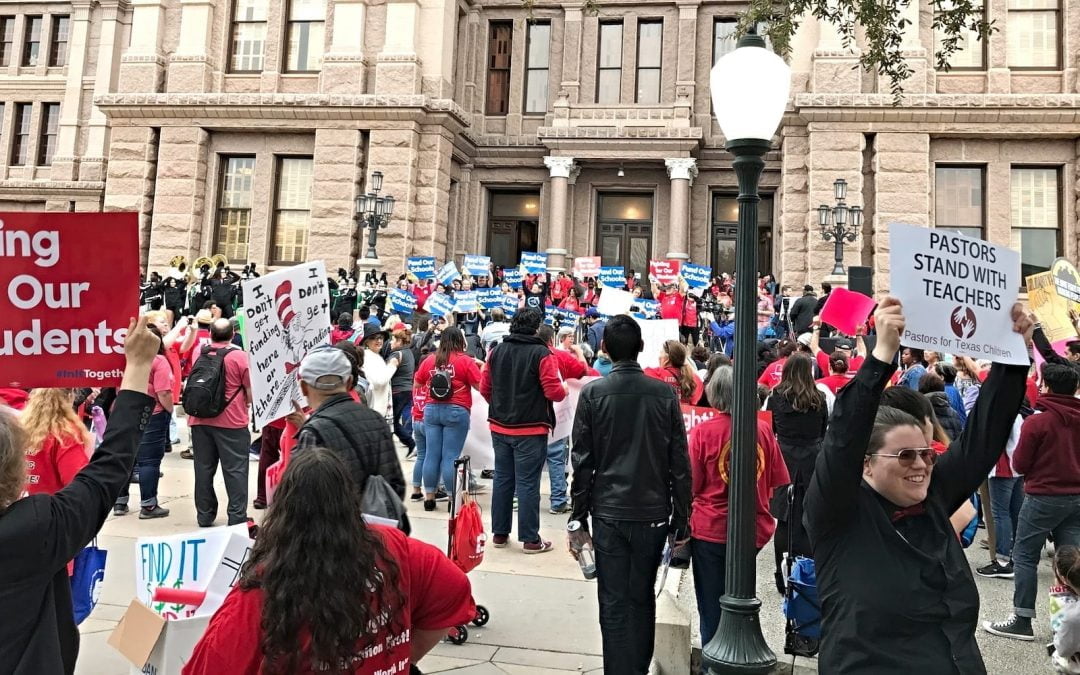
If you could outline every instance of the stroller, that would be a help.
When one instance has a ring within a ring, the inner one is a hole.
[[[463,572],[468,573],[482,562],[486,537],[479,505],[473,499],[467,487],[470,473],[470,458],[466,455],[454,461],[455,479],[450,500],[450,516],[448,524],[448,538],[447,555]],[[457,646],[464,643],[468,640],[468,627],[464,624],[452,627],[446,639]],[[488,610],[484,606],[476,604],[476,613],[471,622],[474,626],[479,627],[486,625],[490,618]]]
[[[788,549],[784,554],[782,565],[785,587],[782,609],[786,619],[785,626],[785,654],[796,656],[813,657],[818,653],[821,636],[821,610],[816,581],[815,561],[811,558],[792,555],[792,532],[794,528],[788,527]],[[787,491],[789,513],[791,515],[795,491],[790,485]]]

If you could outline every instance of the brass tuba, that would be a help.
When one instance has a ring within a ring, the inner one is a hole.
[[[223,254],[219,253],[211,257],[211,267],[216,269],[218,267],[228,267],[229,263],[228,258]]]

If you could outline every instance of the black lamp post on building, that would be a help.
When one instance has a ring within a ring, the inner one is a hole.
[[[763,37],[749,33],[741,38],[736,49],[719,60],[711,72],[711,86],[715,116],[727,142],[725,148],[735,156],[733,165],[739,185],[739,211],[736,243],[735,338],[728,534],[726,552],[725,594],[720,599],[722,613],[718,629],[703,649],[703,659],[710,675],[725,673],[757,674],[771,672],[777,660],[762,636],[759,620],[761,602],[756,596],[756,562],[755,529],[757,453],[756,312],[757,216],[759,200],[758,183],[765,164],[764,156],[772,147],[772,139],[786,110],[790,86],[790,69],[782,59],[766,47]]]
[[[374,171],[371,177],[371,191],[366,194],[358,195],[356,199],[356,219],[361,230],[368,228],[368,246],[364,259],[374,260],[378,259],[376,248],[377,243],[378,231],[387,227],[393,212],[395,201],[393,196],[380,196],[383,180],[383,174],[379,171]]]
[[[819,222],[822,237],[827,242],[834,241],[834,263],[833,275],[844,275],[843,260],[843,252],[844,242],[853,243],[862,227],[863,217],[862,208],[857,206],[848,207],[846,203],[847,183],[842,179],[837,179],[834,183],[834,195],[837,203],[831,207],[825,203],[818,207]]]

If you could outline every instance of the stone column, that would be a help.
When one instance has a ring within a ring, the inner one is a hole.
[[[865,142],[865,135],[861,132],[823,130],[815,129],[813,122],[809,128],[809,210],[807,283],[816,285],[830,275],[834,265],[834,243],[823,240],[817,220],[817,207],[821,204],[832,206],[836,203],[834,192],[834,183],[838,178],[847,181],[847,206],[862,206],[863,172],[862,168]],[[856,241],[844,246],[844,266],[860,262],[861,236]]]
[[[549,272],[566,271],[566,251],[568,191],[568,183],[571,176],[577,174],[580,168],[571,157],[544,156],[544,163],[550,173],[551,210],[548,220],[548,236],[547,261]]]
[[[97,97],[114,92],[119,73],[119,64],[122,47],[118,37],[122,11],[121,3],[115,1],[108,3],[102,3],[100,31],[93,95]],[[105,160],[109,137],[108,119],[96,105],[91,107],[87,131],[87,140],[79,168],[79,179],[85,181],[101,181],[105,179]]]
[[[1007,63],[1008,53],[1008,22],[1004,20],[997,20],[994,25],[995,29],[989,34],[987,46],[987,93],[994,94],[1011,94],[1011,79],[1012,75]],[[985,0],[986,16],[990,18],[999,17],[1007,17],[1008,7],[1008,0]]]
[[[212,219],[208,219],[205,209],[207,184],[209,135],[205,130],[195,127],[163,127],[160,132],[159,149],[155,187],[149,255],[149,265],[153,268],[164,267],[173,255],[182,254],[191,260],[201,254],[211,254],[209,241],[204,243],[204,231],[208,241],[212,236]]]
[[[181,0],[181,21],[179,43],[174,54],[169,60],[168,85],[168,92],[199,93],[210,91],[214,65],[207,49],[212,43],[215,0]]]
[[[164,11],[160,0],[131,0],[132,11],[131,18],[131,41],[121,60],[118,90],[124,92],[158,93],[163,85],[165,61],[160,44]]]
[[[469,113],[480,114],[480,96],[477,92],[479,87],[478,80],[478,73],[482,73],[482,59],[480,55],[486,48],[485,37],[482,27],[486,25],[481,21],[479,7],[471,7],[468,13],[466,35],[466,51],[464,72],[463,95],[460,103],[463,109]]]
[[[91,6],[89,0],[76,0],[72,5],[66,86],[62,103],[57,145],[52,164],[51,175],[52,180],[75,180],[78,176],[78,160],[76,156],[79,117],[84,97],[84,87],[83,80],[88,48],[90,10]]]
[[[671,181],[669,221],[669,249],[666,255],[667,259],[689,260],[689,225],[690,187],[698,172],[695,158],[671,158],[664,161]]]
[[[930,193],[931,187],[930,136],[924,133],[890,133],[877,133],[875,140],[875,201],[873,229],[873,272],[876,285],[879,289],[887,285],[890,276],[888,227],[891,222],[901,222],[914,225],[928,226],[930,221]]]
[[[676,82],[677,98],[688,102],[693,100],[695,96],[696,84],[695,74],[696,64],[698,19],[699,1],[678,3],[679,16],[678,33],[678,56],[676,70]],[[683,126],[689,126],[688,119]],[[685,112],[689,114],[688,108]]]
[[[416,42],[420,12],[418,0],[392,0],[386,3],[386,15],[385,24],[388,28],[383,49],[377,57],[376,70],[376,94],[417,94],[422,92],[422,77],[420,60],[417,54]]]
[[[778,280],[797,288],[805,284],[808,278],[808,238],[810,234],[811,216],[816,229],[816,214],[810,206],[808,169],[810,157],[810,143],[806,126],[783,125],[781,129],[782,141],[782,161],[780,199],[780,226],[778,231],[779,255],[779,268],[773,271]]]
[[[355,220],[355,198],[358,194],[357,185],[360,178],[360,159],[361,137],[359,130],[319,128],[315,132],[315,142],[312,185],[311,213],[307,254],[309,260],[324,259],[328,270],[343,267],[348,270],[353,268],[355,260],[351,258],[352,245],[357,232],[357,224]],[[360,256],[366,251],[366,238],[361,243]]]
[[[911,76],[903,81],[903,87],[905,95],[927,93],[929,80],[933,71],[932,65],[928,57],[928,51],[921,41],[920,22],[920,4],[918,0],[913,0],[908,4],[900,7],[900,16],[909,23],[903,30],[901,47],[903,56],[907,64],[913,71]],[[878,92],[891,92],[891,83],[887,77],[878,75]]]
[[[858,65],[859,49],[853,45],[845,49],[841,36],[834,25],[824,20],[817,20],[819,32],[819,41],[812,57],[812,88],[815,93],[835,92],[848,93],[860,93],[862,72]]]
[[[323,63],[320,75],[320,92],[327,93],[357,94],[365,91],[366,62],[363,57],[363,44],[366,26],[366,3],[361,0],[336,0],[333,4],[332,34],[330,48],[323,58]]]
[[[157,168],[157,134],[149,127],[122,127],[113,130],[109,146],[108,174],[105,186],[103,211],[135,211],[139,213],[140,251],[140,265],[146,269],[148,260]]]
[[[563,5],[564,14],[563,59],[562,80],[559,86],[559,91],[564,92],[568,102],[578,103],[581,84],[580,79],[580,74],[582,62],[582,51],[583,15],[581,6]]]

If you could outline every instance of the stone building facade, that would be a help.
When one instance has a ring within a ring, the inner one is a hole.
[[[552,268],[567,267],[573,256],[594,255],[641,271],[649,258],[688,258],[726,272],[734,266],[736,180],[711,110],[709,75],[714,60],[736,46],[731,34],[742,2],[691,0],[672,2],[603,2],[597,15],[584,13],[580,2],[536,2],[529,11],[513,0],[236,0],[80,0],[76,2],[3,3],[12,20],[11,63],[3,60],[7,32],[0,14],[0,87],[7,89],[0,133],[0,207],[13,208],[136,210],[141,214],[143,263],[160,269],[177,253],[191,258],[217,253],[270,268],[306,259],[325,259],[329,268],[348,267],[363,252],[353,204],[379,170],[397,206],[377,245],[384,270],[396,274],[408,254],[450,258],[486,252],[498,263],[515,263],[521,250],[547,250]],[[833,181],[846,179],[849,204],[864,207],[864,223],[844,262],[871,266],[879,289],[887,284],[890,221],[956,228],[1020,249],[1029,273],[1058,255],[1077,259],[1080,137],[1077,61],[1080,54],[1080,5],[1074,0],[986,0],[985,11],[997,28],[985,45],[971,35],[949,72],[935,68],[931,2],[922,0],[907,9],[904,54],[914,71],[897,106],[885,81],[856,68],[860,43],[846,48],[833,28],[807,20],[794,38],[792,99],[762,179],[759,268],[795,285],[822,279],[832,268],[833,247],[819,235],[817,206],[832,203]],[[53,14],[69,16],[67,65],[21,66],[29,16],[43,16],[41,48],[47,52]],[[18,103],[32,102],[26,138],[44,143],[52,102],[60,102],[54,155],[48,164],[12,163]]]

